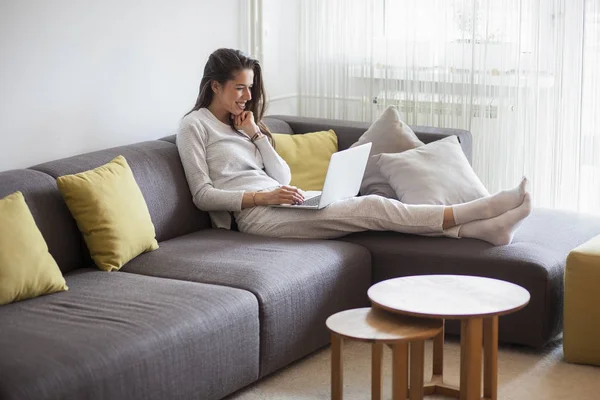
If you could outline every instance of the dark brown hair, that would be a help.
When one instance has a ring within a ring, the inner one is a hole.
[[[267,136],[272,145],[274,145],[274,140],[269,130],[262,121],[266,109],[266,105],[265,101],[266,95],[262,78],[262,74],[261,67],[258,60],[251,58],[242,52],[234,49],[221,48],[213,52],[210,56],[204,68],[203,77],[200,84],[198,97],[194,106],[186,115],[202,108],[207,108],[212,102],[214,94],[211,87],[212,82],[216,81],[224,86],[227,81],[234,79],[236,73],[247,68],[254,72],[253,86],[250,90],[252,99],[246,103],[246,110],[252,112],[256,122],[261,132]],[[228,121],[232,128],[237,132],[234,126],[233,120]]]

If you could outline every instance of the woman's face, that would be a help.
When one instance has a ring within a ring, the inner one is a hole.
[[[221,85],[217,82],[213,82],[213,90],[215,94],[213,101],[217,101],[219,106],[234,115],[239,115],[245,110],[246,102],[251,101],[251,89],[253,84],[254,74],[253,70],[249,69],[244,69],[235,73],[234,79],[226,81],[225,85]]]

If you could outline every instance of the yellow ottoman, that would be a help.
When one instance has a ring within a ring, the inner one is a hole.
[[[565,270],[563,346],[565,360],[574,363],[600,365],[600,234],[592,239],[571,251],[568,256]]]

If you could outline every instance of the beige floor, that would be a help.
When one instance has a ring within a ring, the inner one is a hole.
[[[600,367],[595,367],[569,364],[563,361],[562,345],[558,342],[548,346],[543,352],[521,347],[501,347],[499,354],[499,398],[503,400],[514,400],[537,399],[552,400],[556,399],[593,400],[600,399]],[[328,399],[330,395],[330,386],[329,348],[316,353],[230,396],[226,400],[301,400]],[[345,346],[344,373],[344,399],[349,400],[364,400],[370,398],[370,346],[364,343],[346,342]],[[445,344],[445,372],[446,380],[452,383],[458,383],[458,374],[459,346],[457,341],[451,340]],[[385,367],[385,399],[390,399],[391,378],[390,371],[391,352],[387,348],[384,361]],[[426,378],[431,375],[431,341],[426,344]],[[430,396],[425,399],[445,399],[438,396]]]

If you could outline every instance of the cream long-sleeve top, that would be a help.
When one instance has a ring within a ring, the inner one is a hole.
[[[289,184],[291,179],[290,169],[286,162],[278,155],[265,136],[252,143],[249,137],[241,131],[235,131],[231,126],[220,121],[206,107],[192,112],[183,118],[176,139],[176,143],[195,206],[202,210],[208,211],[214,227],[230,229],[231,219],[229,212],[241,212],[243,194],[247,191],[257,191]]]

